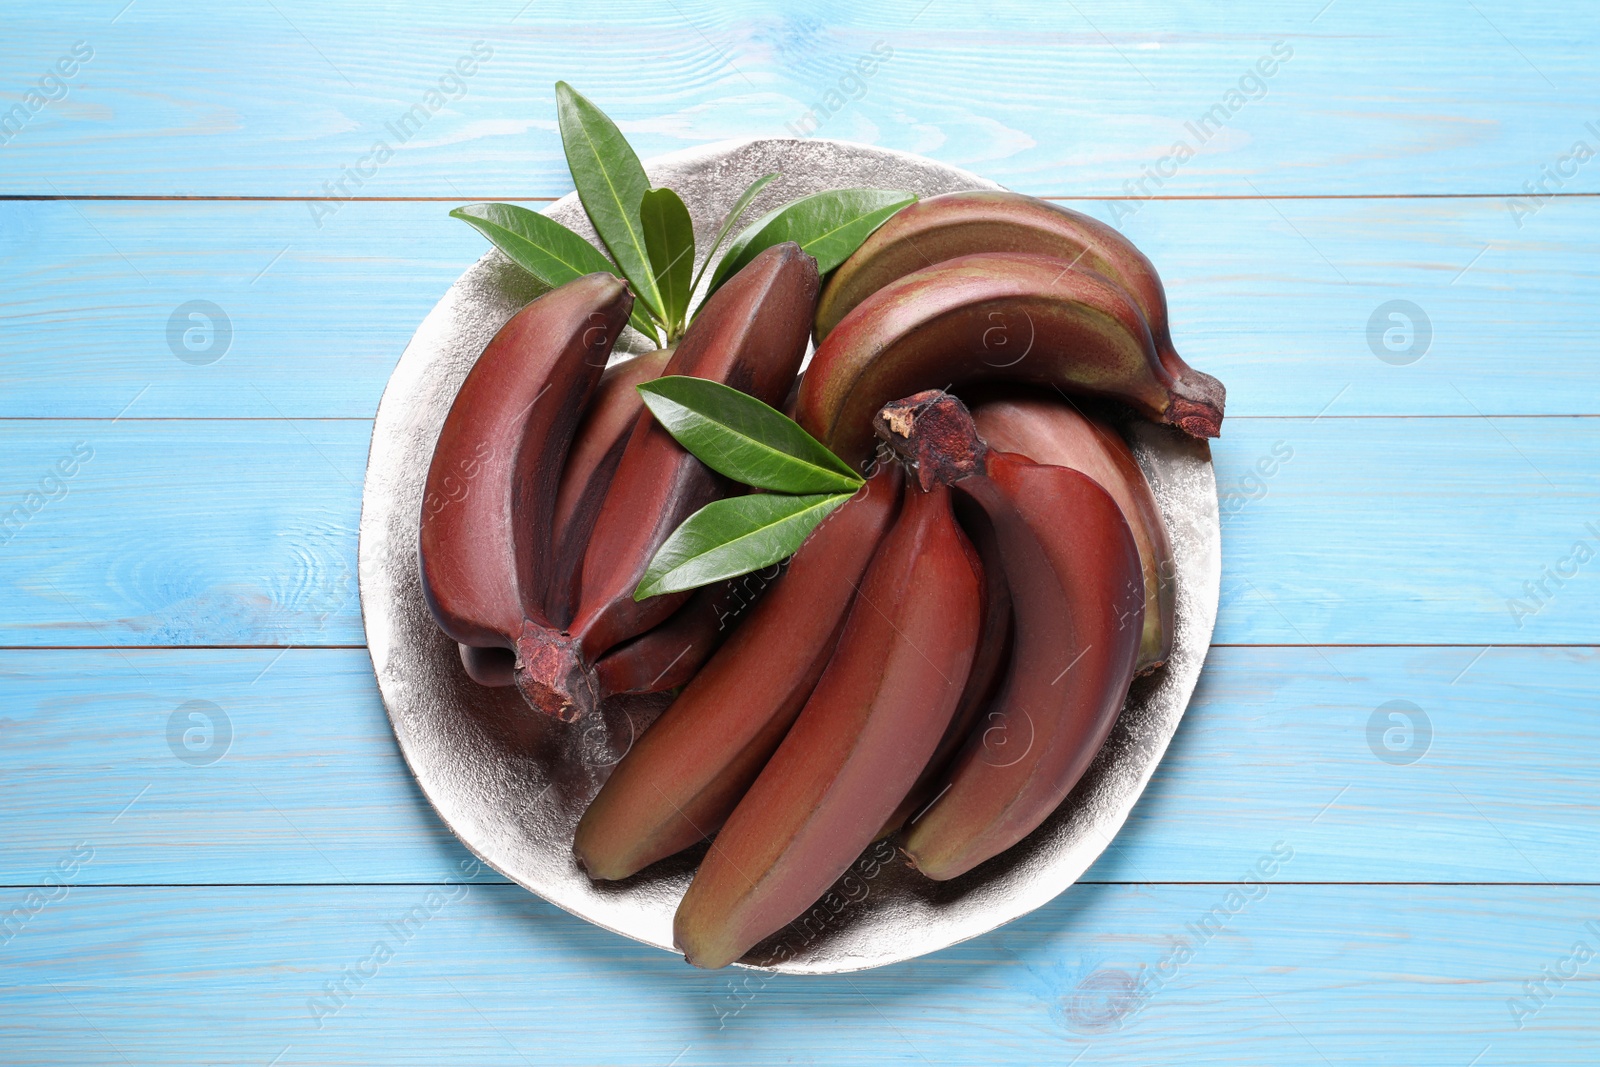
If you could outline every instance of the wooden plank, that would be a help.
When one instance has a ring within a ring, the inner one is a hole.
[[[369,423],[272,420],[212,422],[23,421],[0,424],[9,461],[3,478],[8,558],[0,599],[6,606],[0,642],[32,645],[361,644],[355,547]]]
[[[702,1064],[892,1062],[937,1064],[1364,1063],[1433,1067],[1572,1064],[1595,1042],[1594,959],[1576,962],[1574,947],[1600,945],[1600,887],[1339,887],[1292,885],[1295,857],[1257,885],[1077,886],[1054,903],[998,932],[920,960],[870,972],[827,978],[778,977],[739,971],[701,972],[546,906],[516,887],[75,888],[37,912],[4,949],[11,988],[1,1030],[9,1064],[211,1063],[300,1064]],[[1538,1000],[1524,984],[1546,981]]]
[[[364,650],[144,650],[49,650],[0,653],[0,687],[6,694],[0,732],[1,820],[19,834],[9,843],[0,882],[40,881],[68,837],[96,836],[93,881],[190,883],[431,881],[448,877],[468,854],[434,815],[399,755]]]
[[[1223,580],[1216,641],[1226,643],[1453,643],[1476,644],[1589,643],[1576,634],[1593,632],[1574,612],[1592,612],[1586,601],[1600,586],[1584,577],[1586,563],[1600,546],[1600,513],[1595,496],[1597,458],[1588,452],[1600,426],[1592,419],[1339,419],[1236,421],[1226,442],[1214,446],[1223,519]]]
[[[447,216],[448,203],[360,203],[314,226],[303,203],[59,203],[0,203],[0,241],[11,281],[4,306],[5,382],[0,417],[371,417],[398,354],[443,291],[487,246],[476,233]],[[1150,203],[1120,223],[1166,275],[1178,344],[1192,362],[1227,382],[1230,416],[1346,414],[1597,414],[1600,398],[1590,356],[1600,338],[1600,200],[1555,202],[1519,230],[1494,200]],[[221,308],[226,330],[179,309],[204,300]],[[1392,301],[1407,301],[1416,309],[1390,319]]]
[[[1600,28],[1594,9],[1561,3],[1449,5],[1419,0],[1380,5],[1253,2],[1211,7],[1174,2],[988,5],[977,21],[966,7],[905,0],[882,9],[676,0],[666,3],[501,5],[471,13],[437,2],[394,7],[365,0],[257,5],[223,13],[198,2],[122,5],[78,2],[14,14],[6,46],[8,110],[81,40],[94,54],[65,81],[65,96],[14,122],[0,192],[118,194],[424,195],[478,197],[561,194],[569,188],[554,130],[553,81],[568,77],[618,119],[643,156],[724,138],[809,133],[922,152],[1033,192],[1104,197],[1144,188],[1166,194],[1519,192],[1590,133],[1598,80],[1591,61]],[[1594,191],[1600,178],[1590,165],[1549,188]],[[862,57],[875,60],[866,77],[850,77]],[[1168,173],[1159,187],[1146,176],[1157,166]],[[1180,141],[1194,157],[1173,163]]]
[[[1223,517],[1224,577],[1216,640],[1221,643],[1593,644],[1600,640],[1600,588],[1589,573],[1600,527],[1595,495],[1600,419],[1368,419],[1327,417],[1316,419],[1237,419],[1214,447]],[[356,537],[368,424],[358,421],[45,421],[0,421],[6,468],[0,474],[0,515],[12,522],[0,588],[0,645],[362,644],[357,598]],[[76,447],[94,453],[65,479]]]
[[[307,219],[304,206],[275,203],[53,203],[0,203],[0,243],[15,279],[4,303],[6,414],[19,416],[140,417],[372,417],[389,374],[416,327],[459,274],[485,251],[488,243],[448,215],[449,204],[362,204],[320,231]]]
[[[1126,882],[1229,881],[1252,864],[1265,841],[1294,841],[1293,880],[1324,882],[1600,882],[1600,773],[1593,761],[1600,729],[1590,710],[1600,664],[1596,649],[1251,648],[1215,648],[1182,728],[1129,822],[1086,880]],[[0,652],[0,875],[3,885],[41,884],[57,858],[79,840],[93,841],[95,853],[80,880],[103,884],[430,882],[458,880],[468,854],[433,815],[399,756],[363,650],[41,650]]]

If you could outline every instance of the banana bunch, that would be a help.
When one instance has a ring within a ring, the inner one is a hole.
[[[720,628],[715,588],[635,600],[632,595],[655,551],[687,516],[728,491],[727,483],[688,453],[646,413],[635,385],[665,374],[716,380],[773,405],[784,402],[804,356],[820,283],[815,262],[790,241],[767,248],[712,295],[674,349],[639,356],[606,370],[607,360],[633,305],[627,283],[605,272],[584,276],[537,298],[502,327],[470,370],[448,412],[425,483],[420,545],[422,589],[440,629],[460,644],[467,674],[486,685],[515,684],[531,706],[567,722],[584,717],[610,694],[661,690],[683,682],[711,651]]]
[[[1185,365],[1172,346],[1163,289],[1151,263],[1116,231],[1080,214],[1012,193],[972,192],[923,199],[888,219],[821,286],[815,262],[793,243],[766,248],[712,295],[676,347],[604,367],[633,304],[627,285],[605,274],[581,277],[532,302],[496,335],[467,377],[448,416],[429,471],[420,533],[423,588],[441,630],[460,644],[467,674],[485,685],[516,685],[533,708],[573,722],[616,693],[679,690],[672,703],[614,768],[578,823],[573,850],[591,879],[627,879],[662,859],[712,839],[675,917],[675,943],[697,967],[731,964],[807,910],[874,841],[893,835],[914,868],[936,881],[959,878],[1039,828],[1078,783],[1114,725],[1134,676],[1161,668],[1172,648],[1172,549],[1151,489],[1123,438],[1068,397],[1108,400],[1195,437],[1217,436],[1224,412],[1222,383]],[[734,490],[651,417],[634,387],[667,374],[710,379],[792,412],[799,426],[868,478],[810,533],[763,595],[727,628],[724,585],[634,599],[650,560],[688,515]],[[795,387],[810,335],[816,354]]]

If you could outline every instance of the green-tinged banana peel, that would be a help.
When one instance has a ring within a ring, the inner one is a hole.
[[[947,193],[923,200],[896,214],[831,275],[819,302],[814,333],[818,344],[855,307],[873,293],[904,276],[949,259],[978,253],[1001,252],[1049,255],[1102,275],[1128,292],[1147,321],[1158,357],[1173,379],[1184,384],[1184,390],[1221,412],[1226,394],[1220,381],[1191,367],[1179,356],[1172,342],[1165,291],[1154,265],[1118,230],[1086,214],[1019,193],[977,190]]]
[[[1014,253],[984,253],[953,259],[900,278],[863,301],[821,342],[801,384],[795,420],[848,462],[861,463],[873,450],[872,418],[883,405],[926,389],[958,387],[979,382],[1029,383],[1122,401],[1147,417],[1201,438],[1218,435],[1223,411],[1214,401],[1171,375],[1159,360],[1142,313],[1127,291],[1102,276],[1053,257]]]

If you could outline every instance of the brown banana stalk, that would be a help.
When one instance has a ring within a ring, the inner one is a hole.
[[[550,541],[558,477],[580,414],[600,377],[613,344],[627,320],[633,302],[625,283],[610,274],[597,273],[577,279],[534,300],[503,325],[467,374],[445,419],[426,477],[418,541],[423,593],[439,627],[458,643],[476,648],[515,649],[526,632],[549,626],[543,602],[551,567]],[[487,667],[496,657],[472,655]]]
[[[573,848],[592,878],[622,879],[717,832],[784,737],[826,666],[867,564],[900,507],[901,479],[898,464],[888,464],[849,501],[821,522],[708,663],[618,765],[579,823]]]
[[[938,485],[927,491],[909,486],[901,513],[870,564],[833,656],[794,725],[713,842],[678,909],[674,925],[675,943],[695,966],[714,968],[729,964],[802,913],[851,866],[911,788],[955,712],[978,643],[982,602],[982,569],[951,511],[948,490]]]

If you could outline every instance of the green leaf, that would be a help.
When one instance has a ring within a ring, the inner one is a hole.
[[[852,493],[864,482],[849,466],[787,416],[757,399],[720,383],[695,377],[673,375],[652,380],[637,387],[651,413],[676,440],[709,467],[741,483],[769,491],[788,494]]]
[[[705,271],[712,263],[723,242],[754,199],[765,187],[780,176],[777,172],[760,176],[746,188],[725,217],[700,269],[696,274],[691,286],[691,291],[699,286],[699,282]]]
[[[678,527],[656,553],[634,594],[634,600],[698,587],[763,568],[794,554],[813,529],[830,513],[851,498],[851,493],[796,495],[754,494],[715,501],[693,514]]]
[[[689,212],[679,195],[669,188],[647,190],[640,202],[640,218],[651,267],[661,294],[669,340],[675,340],[685,323],[691,290],[695,248],[693,225]]]
[[[578,195],[595,229],[639,299],[656,319],[665,320],[661,297],[650,264],[639,213],[640,203],[650,185],[638,157],[611,119],[564,81],[556,82],[558,120],[567,161]]]
[[[500,251],[542,283],[552,288],[588,274],[600,272],[618,275],[617,267],[584,238],[552,219],[518,205],[494,203],[480,203],[454,209],[449,214],[468,223],[489,239]],[[656,338],[655,326],[640,307],[636,306],[630,319],[632,325],[647,336]]]
[[[714,291],[766,247],[792,240],[816,259],[819,272],[825,274],[847,259],[872,232],[900,210],[918,200],[914,193],[874,189],[842,189],[820,192],[789,203],[760,218],[735,239],[713,275],[708,293]]]

